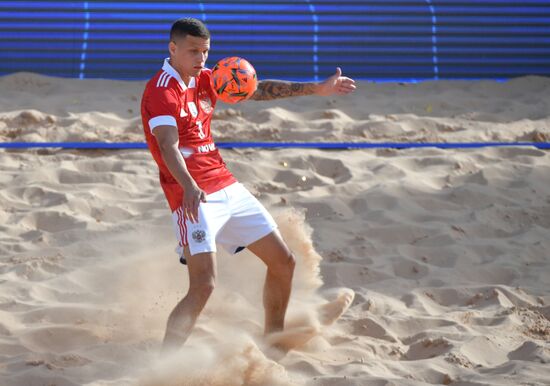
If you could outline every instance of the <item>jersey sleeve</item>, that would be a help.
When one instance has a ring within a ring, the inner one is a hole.
[[[176,118],[178,113],[178,109],[179,105],[178,100],[173,90],[163,87],[165,88],[156,88],[150,93],[145,107],[149,116],[148,122],[151,133],[153,133],[154,128],[163,125],[177,126]]]

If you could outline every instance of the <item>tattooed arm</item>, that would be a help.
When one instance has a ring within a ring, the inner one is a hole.
[[[255,100],[270,100],[295,96],[314,95],[319,84],[313,83],[302,83],[279,80],[262,80],[264,81],[259,81],[257,89],[250,99]]]
[[[322,82],[311,82],[307,83],[283,81],[284,80],[269,80],[259,81],[257,90],[249,99],[262,101],[297,96],[314,95],[327,96],[335,94],[344,95],[354,91],[356,87],[353,79],[341,76],[341,71],[338,67],[335,74]]]

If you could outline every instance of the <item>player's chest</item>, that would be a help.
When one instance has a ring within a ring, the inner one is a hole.
[[[213,105],[210,97],[206,91],[198,91],[195,89],[190,89],[180,95],[179,112],[179,118],[184,122],[191,122],[197,120],[205,121],[213,114]]]
[[[207,92],[198,91],[194,88],[189,90],[180,96],[178,126],[180,139],[188,143],[203,143],[211,140],[210,127],[210,123],[213,112],[213,106],[210,97]]]

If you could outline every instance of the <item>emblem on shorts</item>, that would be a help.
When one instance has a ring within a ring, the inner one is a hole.
[[[206,235],[205,231],[201,230],[196,230],[192,232],[192,237],[197,243],[201,243],[205,241]]]

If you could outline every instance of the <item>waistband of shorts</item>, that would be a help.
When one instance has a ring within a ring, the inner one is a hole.
[[[228,197],[234,192],[239,190],[243,188],[243,185],[239,182],[237,181],[221,189],[207,195],[207,200],[209,196],[210,197],[213,198],[218,196],[221,195],[225,195]]]

